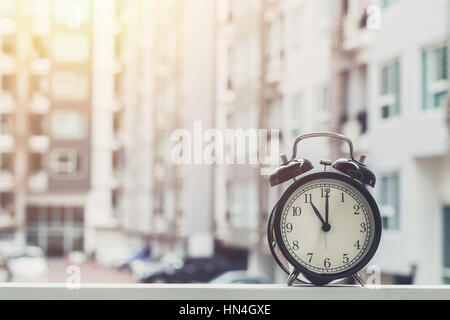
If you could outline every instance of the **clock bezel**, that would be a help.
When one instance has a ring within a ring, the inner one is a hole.
[[[276,242],[283,255],[292,266],[297,269],[310,281],[314,284],[323,285],[339,279],[343,279],[349,277],[358,272],[368,264],[375,254],[379,246],[382,230],[382,225],[380,212],[375,200],[371,194],[363,184],[343,174],[332,172],[321,172],[308,175],[301,178],[290,186],[284,193],[274,209],[275,213],[273,224],[273,228],[276,236]],[[371,244],[363,258],[351,268],[342,272],[333,274],[326,274],[313,272],[302,265],[290,254],[283,241],[281,230],[281,219],[284,207],[290,196],[302,186],[315,180],[320,180],[322,179],[337,180],[348,184],[357,190],[366,200],[372,212],[374,224],[373,229],[373,239]],[[270,241],[270,232],[269,234],[269,243]],[[272,254],[273,252],[271,247]]]

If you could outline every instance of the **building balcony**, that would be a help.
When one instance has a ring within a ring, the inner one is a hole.
[[[2,91],[0,91],[0,113],[10,113],[14,112],[15,106],[16,106],[16,102],[13,96],[10,92]]]
[[[344,50],[348,51],[352,51],[364,49],[367,47],[370,41],[370,37],[369,30],[362,26],[362,22],[361,21],[362,17],[355,15],[351,15],[344,19],[343,27],[344,31],[344,38],[342,46],[343,46]]]
[[[30,103],[30,111],[33,113],[42,114],[46,114],[48,113],[50,109],[51,103],[49,98],[43,94],[38,92],[39,93],[34,93]]]
[[[51,62],[49,58],[37,58],[39,59],[34,59],[31,63],[31,72],[34,74],[41,75],[45,75],[49,74],[51,66]]]
[[[12,210],[10,209],[0,208],[0,228],[8,228],[14,225],[14,222],[12,216]]]
[[[10,134],[0,134],[0,152],[4,153],[8,153],[13,151],[14,147],[14,137]]]
[[[36,153],[46,153],[49,151],[50,143],[50,139],[48,136],[40,135],[38,136],[34,136],[30,137],[29,142],[30,151]]]
[[[29,176],[28,181],[28,186],[30,191],[36,193],[43,193],[47,191],[49,187],[49,177],[47,173],[43,171],[33,173]]]
[[[14,180],[13,173],[10,171],[4,170],[0,170],[0,190],[1,192],[10,191],[14,188]]]
[[[14,57],[14,56],[7,54],[0,54],[0,73],[3,74],[11,74],[15,73],[16,69],[16,61]]]
[[[348,137],[353,141],[355,148],[355,152],[360,153],[366,153],[369,147],[368,135],[366,134],[367,126],[367,114],[364,110],[355,117],[345,122],[343,126],[343,134]]]

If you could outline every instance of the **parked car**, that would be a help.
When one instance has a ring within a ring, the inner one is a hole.
[[[269,284],[273,283],[269,278],[263,275],[257,274],[248,273],[247,271],[229,271],[219,276],[211,281],[210,283],[215,284]]]
[[[144,283],[146,279],[160,273],[164,270],[174,270],[182,267],[183,263],[182,258],[177,255],[173,254],[168,254],[157,260],[137,260],[130,263],[130,269],[135,279]]]
[[[206,283],[227,271],[236,270],[245,270],[245,263],[238,261],[229,260],[220,256],[212,256],[214,257],[202,258],[187,258],[183,259],[181,264],[177,265],[172,265],[163,268],[142,279],[141,281],[147,283],[161,282],[166,283]]]
[[[49,270],[46,258],[41,248],[29,246],[12,251],[8,254],[6,258],[7,259],[6,266],[8,274],[8,280],[12,282],[22,282],[26,283],[33,282],[47,282],[48,280]]]

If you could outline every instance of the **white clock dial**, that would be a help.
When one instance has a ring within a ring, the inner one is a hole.
[[[357,189],[342,181],[333,179],[318,179],[301,186],[286,200],[282,212],[280,224],[282,240],[289,254],[300,264],[312,272],[319,274],[337,274],[347,271],[359,263],[365,256],[371,247],[374,237],[374,218],[370,206],[365,198]]]

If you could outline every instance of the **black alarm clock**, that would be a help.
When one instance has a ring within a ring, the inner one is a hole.
[[[281,268],[289,274],[287,285],[291,286],[296,281],[320,286],[352,276],[359,283],[364,286],[364,282],[358,272],[364,268],[375,254],[381,238],[382,226],[379,209],[367,186],[374,187],[376,182],[376,176],[364,165],[365,155],[357,161],[354,157],[352,140],[342,135],[331,133],[313,133],[298,137],[294,143],[293,154],[290,160],[282,154],[282,166],[273,172],[270,177],[270,186],[276,186],[291,180],[294,182],[284,193],[273,209],[268,225],[268,241],[273,256]],[[338,159],[334,162],[322,160],[323,172],[311,173],[314,168],[312,162],[306,159],[297,159],[297,146],[302,140],[324,136],[345,141],[350,148],[350,159]],[[327,171],[327,167],[333,167],[332,171]]]

